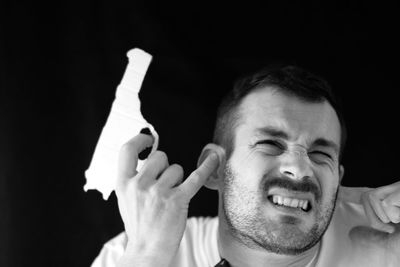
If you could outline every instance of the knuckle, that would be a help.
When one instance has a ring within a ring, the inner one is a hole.
[[[384,205],[388,206],[392,206],[393,204],[393,207],[395,203],[394,203],[393,199],[389,197],[390,198],[387,198],[382,201]]]
[[[376,191],[375,190],[371,190],[367,192],[367,195],[370,197],[375,197],[376,193]]]
[[[199,179],[207,174],[206,173],[204,170],[196,169],[198,170],[195,170],[196,175],[198,179]]]
[[[156,185],[154,185],[150,187],[149,190],[148,189],[150,195],[155,196],[160,196],[162,195],[162,191],[160,187]]]
[[[201,170],[197,169],[198,170],[194,170],[193,173],[196,177],[200,177],[204,174],[203,173]]]
[[[388,207],[391,203],[392,202],[388,199],[384,199],[383,201],[382,199],[382,204],[384,207]]]
[[[191,175],[192,178],[195,179],[199,179],[201,175],[201,172],[198,170],[194,170]]]
[[[180,188],[176,188],[173,190],[174,192],[171,196],[172,200],[177,203],[184,203],[187,201],[184,201],[184,194]]]
[[[148,193],[151,199],[156,203],[168,203],[171,199],[171,195],[165,190],[163,188],[156,185],[153,186],[149,188]]]
[[[131,192],[135,192],[142,191],[143,189],[137,181],[137,179],[131,179],[129,182],[128,186],[127,186],[129,191]]]
[[[370,191],[366,193],[366,196],[369,201],[375,201],[377,199],[376,192],[374,191]]]

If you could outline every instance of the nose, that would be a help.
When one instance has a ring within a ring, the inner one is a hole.
[[[307,155],[303,153],[299,153],[295,151],[288,153],[284,153],[281,157],[280,172],[282,175],[292,179],[300,180],[302,179],[311,178],[312,174],[312,169],[310,165],[310,160]]]

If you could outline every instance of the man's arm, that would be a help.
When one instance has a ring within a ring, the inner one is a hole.
[[[400,226],[399,222],[400,214],[399,202],[400,192],[400,182],[395,183],[377,188],[368,188],[340,187],[339,196],[342,200],[353,203],[362,205],[370,227],[364,226],[357,226],[352,229],[349,234],[354,246],[354,251],[353,255],[359,265],[360,261],[366,262],[363,266],[399,266],[400,262]]]
[[[177,252],[185,229],[190,199],[195,195],[218,165],[218,156],[212,153],[182,184],[183,170],[178,164],[169,165],[168,158],[164,152],[158,151],[151,153],[142,169],[138,173],[136,170],[139,153],[153,144],[153,137],[143,134],[139,134],[122,147],[119,158],[119,170],[116,191],[120,213],[123,220],[128,240],[124,254],[120,260],[117,266],[134,266],[138,267],[153,266],[169,266]]]
[[[377,230],[389,233],[394,233],[396,224],[400,223],[400,181],[395,183],[377,188],[371,188],[363,187],[357,188],[340,186],[339,195],[340,198],[349,202],[363,205],[365,213],[369,222],[371,227]]]
[[[371,189],[363,193],[361,197],[361,201],[364,207],[367,216],[373,228],[389,233],[395,233],[396,226],[400,221],[400,181],[392,184],[374,189]]]

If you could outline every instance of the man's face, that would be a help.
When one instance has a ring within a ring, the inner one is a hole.
[[[246,246],[253,248],[262,248],[274,253],[294,255],[308,250],[320,240],[330,221],[334,209],[339,181],[338,151],[340,142],[340,125],[337,115],[328,102],[314,103],[305,102],[295,97],[286,95],[270,87],[250,93],[240,105],[240,122],[236,130],[233,153],[226,163],[224,183],[222,191],[222,204],[225,218],[233,236]]]

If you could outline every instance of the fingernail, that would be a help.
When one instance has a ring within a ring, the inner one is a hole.
[[[150,135],[151,136],[152,135],[150,129],[146,127],[146,128],[141,129],[140,133],[143,134]]]

